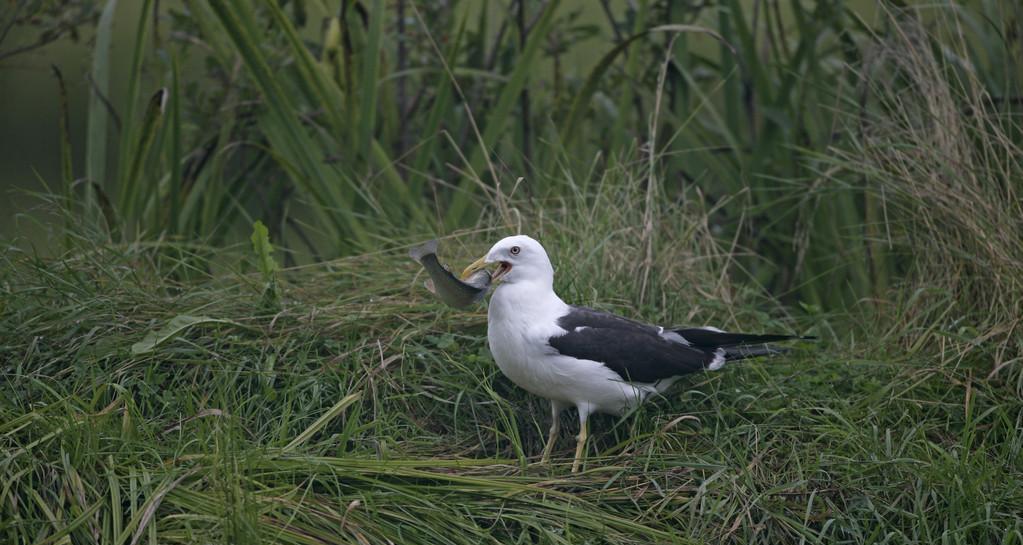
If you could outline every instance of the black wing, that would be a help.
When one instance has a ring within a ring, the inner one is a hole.
[[[571,312],[558,320],[558,324],[567,333],[551,337],[547,342],[561,355],[601,362],[627,381],[648,382],[703,370],[717,357],[716,349],[688,345],[662,336],[663,329],[583,307],[571,307]]]

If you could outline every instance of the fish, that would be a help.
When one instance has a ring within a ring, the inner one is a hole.
[[[482,300],[486,294],[491,284],[491,273],[486,270],[477,271],[463,281],[459,279],[440,263],[436,254],[439,242],[435,239],[411,248],[409,254],[411,258],[420,263],[430,276],[425,285],[428,290],[449,306],[460,309],[468,307]]]

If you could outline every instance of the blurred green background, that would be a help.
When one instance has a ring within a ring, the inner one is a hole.
[[[44,191],[47,186],[53,189],[60,178],[59,111],[60,97],[51,66],[57,66],[64,74],[69,102],[71,141],[75,163],[81,165],[84,160],[86,125],[90,87],[88,78],[95,39],[94,21],[104,2],[71,2],[63,11],[65,19],[81,19],[84,24],[41,46],[0,60],[0,190],[5,195],[0,213],[0,232],[19,235],[36,242],[44,242],[42,228],[29,218],[18,220],[17,215],[29,213],[31,217],[53,219],[28,192]],[[122,104],[127,91],[132,49],[142,2],[122,1],[117,5],[111,40],[111,103]],[[581,9],[579,20],[601,30],[578,42],[580,46],[569,48],[563,56],[567,72],[577,77],[584,76],[598,59],[602,48],[608,44],[609,24],[604,11],[596,9]],[[43,32],[35,25],[21,23],[9,29],[2,44],[4,53],[38,43]],[[330,2],[307,2],[309,19],[304,34],[313,40],[335,7]],[[453,2],[450,10],[460,14],[476,14],[484,8],[492,18],[502,18],[501,9],[508,9],[500,2]],[[12,16],[14,6],[24,4],[22,16],[39,7],[45,7],[46,2],[11,2]],[[620,15],[628,8],[625,0],[607,2],[611,12]],[[160,2],[162,10],[182,10],[186,4],[180,0]],[[564,3],[567,9],[587,8],[588,0],[570,0]],[[201,73],[201,63],[197,60],[186,69],[186,77]],[[165,35],[172,26],[164,15],[156,22]],[[479,19],[474,16],[468,19],[468,26],[475,27]],[[492,38],[497,32],[497,27],[490,28]]]
[[[560,1],[414,3],[408,1],[122,2],[16,0],[8,3],[0,46],[1,184],[6,194],[3,233],[49,247],[47,230],[29,217],[54,225],[61,209],[85,221],[84,232],[112,241],[197,240],[217,246],[245,241],[254,220],[264,220],[288,265],[363,252],[419,236],[482,227],[524,228],[509,213],[558,209],[565,198],[592,195],[604,173],[627,168],[642,185],[644,167],[656,201],[704,203],[713,232],[736,251],[736,273],[790,301],[833,310],[881,296],[917,267],[913,252],[928,235],[893,212],[918,209],[925,195],[898,183],[911,156],[888,158],[886,138],[943,125],[937,110],[978,99],[989,114],[979,121],[1015,145],[1020,83],[1020,7],[1012,2],[982,1],[967,3],[780,2]],[[1017,183],[1005,166],[951,160],[947,168],[1007,178],[977,182],[981,193]],[[69,125],[66,145],[61,145],[61,96],[53,69],[64,75]],[[984,227],[963,226],[969,233],[948,235],[964,247],[982,243]],[[45,185],[63,204],[43,206],[23,191],[40,191]],[[1010,209],[985,214],[996,226]],[[961,256],[965,264],[978,261],[973,248]],[[45,46],[14,55],[37,41]],[[973,139],[964,125],[958,140]]]

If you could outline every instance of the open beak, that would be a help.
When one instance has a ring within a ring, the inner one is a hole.
[[[466,281],[469,277],[478,271],[487,267],[486,256],[480,258],[471,264],[462,272],[461,279],[462,281]],[[510,263],[501,261],[498,269],[492,276],[491,281],[496,283],[500,278],[510,271],[512,267]]]

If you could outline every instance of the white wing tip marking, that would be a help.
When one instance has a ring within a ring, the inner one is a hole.
[[[726,361],[726,354],[724,348],[718,348],[715,352],[715,356],[708,366],[708,370],[714,371],[719,369],[723,367]]]
[[[689,346],[691,343],[681,335],[674,331],[665,331],[662,327],[659,336],[668,341],[679,343],[684,345]]]

